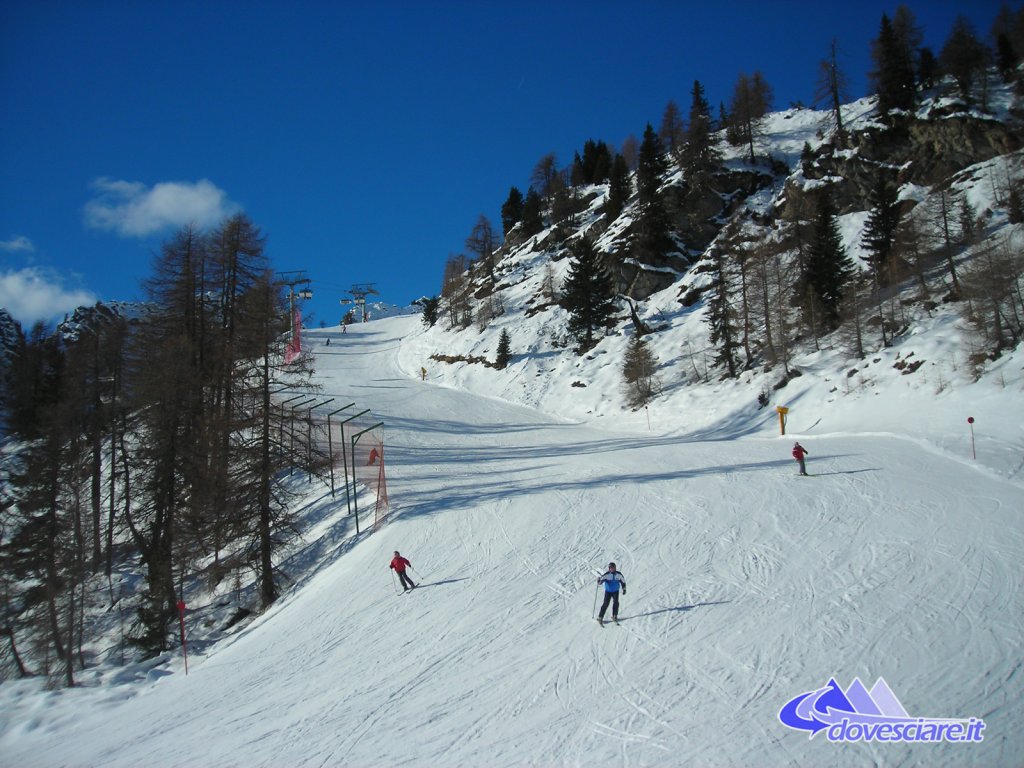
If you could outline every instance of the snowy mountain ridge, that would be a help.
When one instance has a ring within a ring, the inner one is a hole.
[[[909,300],[903,310],[903,323],[886,346],[875,333],[863,359],[849,354],[836,333],[818,343],[805,339],[797,345],[791,364],[797,374],[787,377],[780,366],[762,363],[729,381],[714,367],[703,301],[708,279],[699,258],[692,269],[670,275],[670,286],[632,300],[641,319],[655,331],[645,337],[656,357],[662,390],[642,412],[629,412],[622,394],[621,367],[626,348],[635,331],[624,301],[611,330],[590,353],[578,358],[568,347],[567,315],[547,293],[546,283],[562,284],[568,271],[569,255],[548,230],[519,244],[512,238],[499,252],[497,286],[487,299],[501,306],[500,316],[464,329],[453,329],[445,318],[413,339],[432,380],[481,394],[494,395],[565,417],[625,429],[643,428],[676,413],[686,413],[685,431],[701,433],[729,424],[744,424],[746,429],[769,429],[777,423],[776,407],[790,408],[788,430],[798,433],[851,430],[913,434],[939,448],[962,456],[972,402],[994,389],[1018,396],[1024,389],[1024,358],[1020,345],[988,359],[965,317],[965,302]],[[908,161],[901,175],[900,199],[920,212],[942,192],[967,199],[983,223],[984,235],[977,247],[957,256],[961,270],[994,242],[1024,246],[1024,227],[1011,223],[998,190],[1024,183],[1024,150],[997,155],[992,149],[988,158],[960,169],[937,185],[924,186]],[[794,170],[746,198],[733,215],[734,222],[776,221],[799,190],[816,189],[832,177],[807,178],[808,165],[799,159],[810,145],[813,157],[856,156],[857,149],[835,152],[820,132],[826,114],[802,108],[773,114],[767,119],[761,151]],[[999,138],[1005,125],[1019,125],[1012,113],[1013,95],[1005,88],[993,97],[993,115],[956,111],[952,99],[938,97],[923,104],[913,121],[959,120],[996,125]],[[630,221],[631,209],[601,231],[599,210],[606,190],[601,188],[580,218],[575,236],[596,232],[596,249],[609,255],[623,249],[622,236]],[[846,209],[839,217],[844,245],[855,262],[867,268],[862,240],[867,202],[850,191],[838,193]],[[1024,430],[1012,419],[991,426],[990,439],[1020,447],[1017,458],[1000,464],[999,473],[1020,480],[1024,451]],[[882,128],[873,113],[874,97],[845,106],[845,120],[855,145],[860,131],[876,136]],[[466,361],[494,358],[502,331],[510,335],[512,361],[504,371]],[[927,401],[927,424],[906,424],[897,405],[908,400]],[[726,152],[726,166],[746,166],[742,148]],[[937,299],[944,292],[942,275],[934,270],[930,276]],[[834,185],[851,187],[853,180],[832,179]],[[771,229],[760,226],[758,237],[771,236]],[[932,169],[945,163],[939,156],[931,161]]]

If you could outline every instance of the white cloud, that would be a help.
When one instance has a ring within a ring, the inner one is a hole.
[[[66,288],[60,276],[49,270],[34,268],[25,268],[17,271],[0,272],[0,307],[4,307],[26,329],[38,321],[53,321],[80,306],[96,304],[97,298],[89,291]]]
[[[212,226],[238,210],[239,206],[227,199],[226,193],[205,178],[196,182],[160,182],[149,188],[143,183],[101,178],[92,182],[95,197],[86,204],[84,211],[86,224],[91,227],[115,232],[124,237],[142,237],[161,230],[194,224],[200,227]]]
[[[0,251],[9,252],[26,252],[30,253],[35,251],[35,247],[29,238],[17,234],[8,240],[0,241]]]

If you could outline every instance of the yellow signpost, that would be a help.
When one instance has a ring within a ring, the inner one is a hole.
[[[785,435],[786,416],[790,410],[786,407],[782,406],[777,406],[776,409],[779,415],[780,431],[780,435]]]

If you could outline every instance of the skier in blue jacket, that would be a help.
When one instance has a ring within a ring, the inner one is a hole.
[[[610,602],[612,606],[612,620],[618,622],[617,616],[619,605],[619,598],[620,584],[622,594],[626,595],[626,583],[622,574],[616,570],[616,564],[612,561],[608,566],[608,570],[598,580],[598,584],[604,583],[605,594],[598,618],[599,623],[603,624],[605,614]]]

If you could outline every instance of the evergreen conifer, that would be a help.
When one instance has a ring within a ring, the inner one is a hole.
[[[900,220],[900,213],[896,187],[884,174],[880,174],[869,197],[870,209],[861,242],[870,255],[871,266],[879,285],[888,285],[896,280],[897,276],[891,262],[891,257]]]
[[[617,154],[613,162],[609,179],[609,188],[608,197],[603,210],[608,222],[614,221],[622,212],[632,192],[632,186],[629,169],[626,160],[621,154]]]
[[[658,362],[656,357],[643,337],[638,334],[631,339],[625,353],[622,370],[624,386],[624,393],[628,405],[635,410],[646,405],[656,393],[658,388],[658,382],[655,373]]]
[[[636,176],[638,197],[637,234],[633,249],[635,257],[643,263],[656,262],[674,248],[670,234],[671,226],[661,191],[661,187],[667,166],[660,141],[652,126],[647,124],[639,154],[639,162]]]
[[[505,202],[502,206],[501,211],[503,235],[507,236],[511,229],[522,220],[524,211],[524,198],[518,187],[512,186]]]
[[[499,337],[499,341],[497,347],[495,364],[498,369],[505,369],[511,360],[511,340],[507,329],[503,329]]]
[[[568,331],[577,343],[577,354],[583,354],[596,344],[594,332],[605,328],[614,309],[614,285],[611,277],[602,264],[599,256],[590,240],[585,237],[573,243],[573,255],[568,274],[563,285],[562,305],[569,312]]]
[[[808,252],[805,277],[823,313],[826,330],[830,331],[838,327],[845,284],[855,270],[843,244],[836,212],[827,192],[821,194]]]

